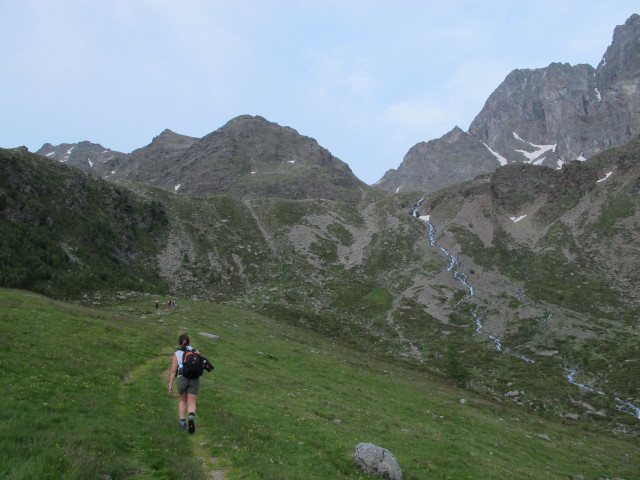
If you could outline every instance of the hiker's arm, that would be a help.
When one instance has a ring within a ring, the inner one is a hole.
[[[173,393],[173,388],[174,378],[175,380],[178,364],[177,359],[175,353],[172,357],[172,365],[170,374],[169,379],[169,393]]]

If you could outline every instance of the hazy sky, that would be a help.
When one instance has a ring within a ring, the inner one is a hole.
[[[241,114],[259,115],[313,138],[347,164],[361,180],[374,184],[388,169],[397,167],[414,144],[440,137],[457,125],[465,130],[507,74],[517,68],[543,68],[553,62],[588,63],[596,67],[612,39],[614,27],[640,11],[638,0],[482,0],[0,0],[0,90],[1,94],[0,147],[7,148],[23,145],[36,152],[46,141],[55,145],[86,140],[126,153],[146,145],[164,129],[201,138]]]

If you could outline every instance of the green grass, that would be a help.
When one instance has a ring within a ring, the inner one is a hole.
[[[207,472],[213,468],[226,470],[225,479],[372,479],[355,469],[351,454],[357,443],[367,441],[386,447],[397,456],[407,479],[565,479],[570,475],[591,479],[606,477],[634,478],[640,468],[638,438],[615,436],[595,427],[534,414],[455,387],[401,362],[378,357],[303,330],[256,315],[216,304],[179,300],[177,310],[153,309],[156,297],[141,297],[93,310],[18,291],[0,290],[0,370],[5,386],[0,405],[3,434],[0,438],[0,478],[83,479],[139,479],[210,478]],[[198,404],[198,429],[192,437],[177,429],[176,399],[167,392],[166,377],[178,333],[188,331],[194,345],[213,361],[217,369],[203,378]],[[210,340],[198,332],[220,335],[220,341]]]

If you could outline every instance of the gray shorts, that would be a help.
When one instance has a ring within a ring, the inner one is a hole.
[[[178,388],[178,392],[181,396],[186,393],[194,395],[197,395],[199,390],[200,377],[192,379],[181,376],[177,376],[178,382],[177,384]]]

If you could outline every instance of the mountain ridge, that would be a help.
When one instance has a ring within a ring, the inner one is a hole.
[[[636,14],[617,32],[615,41],[598,68],[554,64],[546,69],[513,71],[488,101],[483,114],[499,121],[474,124],[489,142],[457,127],[441,138],[418,144],[399,172],[404,183],[374,190],[358,181],[347,166],[312,139],[260,117],[240,116],[200,140],[165,130],[133,155],[109,159],[108,182],[24,151],[1,151],[0,213],[2,237],[3,286],[13,286],[29,272],[38,272],[38,279],[18,286],[90,302],[129,291],[164,292],[177,296],[215,300],[352,343],[367,351],[397,356],[455,381],[533,410],[601,422],[624,434],[638,432],[640,389],[631,379],[639,378],[637,317],[640,313],[640,300],[632,288],[640,281],[637,254],[640,243],[640,141],[637,135],[620,145],[556,169],[575,132],[591,132],[593,119],[606,107],[622,113],[602,127],[601,137],[618,127],[612,145],[634,132],[621,126],[634,119],[634,105],[626,111],[622,101],[634,96],[636,50],[626,47],[640,19]],[[566,142],[555,141],[549,130],[567,132]],[[627,69],[616,74],[604,67],[622,62]],[[598,71],[611,88],[596,89]],[[602,145],[597,135],[583,144]],[[22,245],[39,254],[30,259]],[[554,104],[560,93],[569,101]],[[598,95],[607,102],[596,109]]]
[[[586,159],[608,148],[624,144],[640,133],[640,41],[640,15],[633,13],[625,23],[615,28],[613,39],[597,68],[584,64],[574,66],[564,63],[552,63],[548,67],[537,69],[517,69],[511,72],[489,97],[482,109],[472,122],[467,132],[479,140],[471,152],[466,143],[457,147],[461,163],[471,164],[476,156],[484,157],[488,148],[495,156],[494,166],[483,164],[467,171],[457,167],[459,173],[450,180],[454,183],[469,180],[475,176],[494,170],[504,163],[525,162],[559,168],[568,162]],[[432,168],[437,169],[444,160],[436,147],[419,152],[411,148],[399,167],[388,171],[375,185],[389,191],[432,191],[430,180],[423,172]]]
[[[638,406],[640,394],[632,379],[640,366],[626,361],[638,353],[634,323],[640,304],[631,287],[639,280],[636,255],[640,220],[637,190],[640,183],[639,140],[628,144],[558,170],[526,164],[512,164],[485,175],[425,195],[414,217],[415,194],[370,196],[352,204],[340,200],[180,195],[141,183],[126,184],[129,198],[121,202],[124,188],[24,151],[3,151],[0,197],[2,238],[18,238],[34,252],[62,252],[63,258],[35,255],[44,264],[31,266],[32,272],[49,272],[23,287],[54,294],[67,286],[61,279],[86,278],[70,291],[87,303],[125,294],[120,291],[166,292],[174,297],[210,299],[309,329],[369,351],[393,355],[509,401],[514,382],[527,395],[526,408],[605,423],[622,432],[636,432],[632,407],[618,406],[612,396]],[[52,196],[48,189],[73,184],[61,212],[44,214]],[[564,367],[580,373],[582,384],[608,392],[606,397],[590,396],[564,378]],[[5,242],[0,259],[15,258],[7,264],[20,273],[25,252]],[[48,164],[71,176],[71,183],[46,174]],[[107,204],[123,206],[122,210],[102,207],[99,191],[109,191]],[[103,251],[114,263],[110,268],[96,263]],[[61,230],[64,219],[74,219],[74,230]],[[529,360],[534,371],[544,370],[544,376],[527,376]],[[3,286],[14,286],[11,276],[2,276]],[[42,243],[35,231],[46,232],[48,243]],[[453,354],[460,367],[448,365]],[[107,215],[92,220],[91,211]],[[624,257],[611,257],[617,251],[625,252]],[[572,407],[578,401],[590,407]],[[547,378],[554,378],[551,392]],[[33,213],[16,217],[15,212]]]

